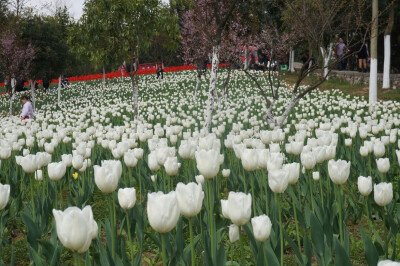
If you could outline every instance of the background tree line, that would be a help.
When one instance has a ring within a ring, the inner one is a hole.
[[[8,28],[17,33],[21,43],[30,43],[35,47],[36,53],[32,65],[31,78],[41,79],[45,74],[49,78],[56,78],[61,74],[68,76],[82,75],[101,71],[104,66],[106,72],[118,69],[124,61],[132,61],[134,45],[130,47],[125,45],[122,40],[142,45],[139,59],[140,63],[162,61],[166,65],[180,65],[184,63],[182,59],[182,42],[181,31],[183,27],[184,13],[191,9],[195,0],[171,0],[168,6],[160,1],[153,1],[155,5],[151,12],[156,12],[156,25],[152,25],[145,37],[135,40],[127,35],[135,35],[130,31],[141,26],[132,21],[129,30],[121,31],[126,19],[117,19],[124,16],[129,17],[126,9],[118,9],[118,6],[133,6],[129,12],[141,12],[140,8],[151,5],[149,1],[143,1],[121,0],[117,1],[101,0],[86,0],[83,17],[77,21],[73,20],[66,6],[58,6],[52,14],[46,15],[39,14],[34,10],[26,6],[26,0],[0,0],[0,30],[3,34]],[[383,69],[384,47],[384,35],[391,32],[391,59],[391,72],[400,73],[400,60],[396,60],[400,55],[400,24],[396,15],[400,12],[399,5],[396,1],[388,8],[391,1],[379,1],[379,10],[383,12],[379,27],[380,31],[378,43],[378,68],[381,73]],[[248,30],[254,30],[266,23],[274,23],[283,32],[291,20],[282,13],[282,9],[271,1],[261,0],[248,7],[252,9],[250,13],[242,9],[243,17],[247,14],[256,14],[258,21],[249,21]],[[111,12],[116,16],[106,17],[98,27],[94,27],[95,23],[87,20],[90,14],[106,11]],[[297,62],[300,59],[302,52],[308,48],[300,43],[295,46]],[[120,53],[126,48],[130,51],[126,53]],[[368,20],[371,15],[366,12]],[[139,31],[144,32],[143,26]]]

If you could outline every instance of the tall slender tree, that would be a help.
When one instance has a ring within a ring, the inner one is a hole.
[[[378,0],[372,0],[372,14],[371,37],[371,42],[370,46],[371,52],[370,54],[371,58],[370,70],[369,89],[369,103],[375,103],[377,100],[377,79],[378,57],[378,30],[379,32],[378,15],[379,12],[378,7]]]
[[[394,24],[394,20],[395,8],[393,5],[389,10],[389,16],[386,28],[384,34],[384,60],[383,81],[383,89],[387,89],[390,88],[390,72],[391,66],[390,68],[391,62],[391,34]]]

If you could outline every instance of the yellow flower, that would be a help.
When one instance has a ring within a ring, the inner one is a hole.
[[[73,177],[76,181],[78,177],[78,172],[75,172],[73,175]]]

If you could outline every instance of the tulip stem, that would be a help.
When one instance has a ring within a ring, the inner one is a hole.
[[[126,210],[127,221],[128,237],[131,251],[132,261],[132,266],[134,263],[134,250],[132,242],[131,233],[129,214],[129,212],[130,211]]]
[[[342,224],[343,223],[342,218],[342,200],[341,193],[341,189],[340,185],[336,185],[339,186],[336,190],[337,190],[337,196],[339,200],[339,231],[340,241],[343,246],[343,244],[344,242]]]
[[[166,250],[166,246],[165,242],[166,234],[164,233],[159,234],[161,235],[162,243],[162,254],[163,266],[167,266],[167,261]]]
[[[191,252],[191,265],[196,265],[195,262],[195,252],[193,240],[193,233],[192,218],[187,219],[189,220],[189,226],[190,236]]]
[[[209,180],[206,180],[207,185],[208,203],[208,208],[209,222],[210,230],[211,250],[211,255],[213,263],[216,262],[216,255],[215,238],[213,214],[213,202],[212,183],[212,179],[207,179]]]
[[[115,229],[116,224],[115,207],[115,202],[113,197],[113,193],[111,193],[110,196],[111,203],[112,207],[111,211],[112,235],[112,258],[115,258],[114,254],[115,252],[115,237],[116,231],[115,233],[116,227]]]
[[[292,188],[291,192],[292,196],[292,202],[294,214],[295,220],[296,234],[298,247],[300,251],[301,250],[300,241],[299,231],[298,224],[297,213],[295,203],[295,195],[293,187]]]
[[[283,238],[283,233],[282,220],[281,205],[280,200],[281,202],[280,194],[278,197],[277,193],[274,194],[276,203],[277,201],[278,209],[279,222],[280,232],[280,261],[281,261],[280,265],[283,266],[283,249],[284,245]]]
[[[313,213],[315,213],[314,202],[313,192],[312,187],[312,180],[313,182],[312,176],[312,172],[311,169],[308,173],[309,179],[309,184],[311,199],[311,204]]]
[[[266,241],[265,241],[261,244],[262,250],[263,248],[264,261],[264,265],[268,266],[267,252],[267,248]],[[265,243],[265,247],[263,247],[264,245]]]
[[[254,187],[254,179],[255,177],[253,176],[249,178],[251,179],[252,192],[252,198],[253,212],[253,216],[256,216],[256,209],[255,202]]]
[[[81,260],[78,252],[74,252],[73,254],[75,255],[73,255],[74,261],[74,265],[76,266],[80,266],[81,264]]]
[[[245,176],[245,171],[243,167],[242,168],[242,178],[244,186],[244,190],[247,195],[247,186]]]
[[[320,177],[319,181],[320,189],[320,195],[322,207],[322,209],[324,209],[324,205],[323,194],[322,179]]]

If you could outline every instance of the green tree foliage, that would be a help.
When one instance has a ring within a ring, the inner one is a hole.
[[[68,47],[66,43],[66,28],[68,25],[68,16],[65,11],[61,11],[55,17],[31,16],[21,21],[22,40],[31,41],[37,52],[35,60],[33,62],[32,72],[31,74],[32,78],[40,78],[46,75],[53,78],[61,74],[65,69],[67,65],[68,51]]]

